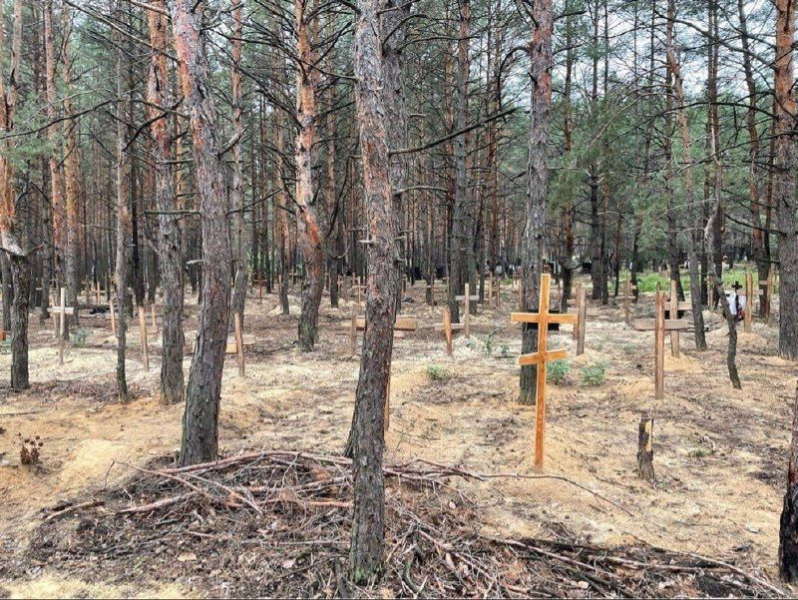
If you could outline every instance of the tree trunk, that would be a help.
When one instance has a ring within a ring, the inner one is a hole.
[[[297,38],[297,118],[299,130],[296,140],[296,173],[297,241],[303,255],[304,265],[304,279],[302,283],[302,307],[298,327],[299,344],[302,351],[312,351],[318,338],[318,314],[324,287],[325,269],[324,234],[316,201],[313,168],[317,127],[316,97],[320,72],[316,68],[317,57],[310,38],[310,25],[307,19],[312,18],[312,7],[308,4],[313,0],[295,0],[295,23]]]
[[[787,487],[784,497],[780,523],[778,559],[780,576],[783,581],[795,584],[798,580],[798,385],[794,398],[792,427],[787,476]]]
[[[125,86],[128,64],[126,51],[122,45],[122,34],[117,32],[115,39],[118,46],[117,61],[117,132],[116,149],[117,171],[117,239],[115,278],[118,317],[117,322],[117,364],[116,368],[117,392],[120,403],[126,404],[130,400],[127,387],[125,362],[126,356],[126,344],[128,292],[127,281],[128,270],[127,257],[127,248],[129,241],[130,221],[128,205],[130,198],[129,161],[126,154],[128,139],[128,128],[126,124],[126,91]],[[122,6],[123,0],[117,0],[116,13],[124,15]],[[125,22],[122,15],[120,22]]]
[[[183,303],[183,283],[180,222],[177,212],[178,206],[174,185],[174,176],[169,164],[173,157],[168,116],[162,114],[159,108],[172,105],[167,58],[168,44],[168,21],[166,15],[150,9],[147,13],[152,54],[148,77],[147,97],[150,104],[148,108],[153,145],[155,201],[158,212],[158,240],[160,276],[163,295],[162,316],[163,321],[161,374],[160,379],[160,402],[166,405],[181,403],[185,400],[185,385],[183,371],[183,357],[185,341],[182,323]],[[166,10],[166,0],[150,0],[153,6]]]
[[[532,85],[530,104],[529,159],[526,172],[526,182],[525,221],[521,252],[522,258],[523,311],[535,311],[538,307],[539,280],[543,269],[542,263],[546,228],[546,202],[548,175],[547,155],[550,119],[552,87],[551,75],[552,63],[552,34],[553,20],[551,0],[542,0],[534,4],[533,15],[535,26],[530,46],[530,74]],[[521,368],[520,385],[520,402],[527,404],[533,403],[536,397],[537,369],[533,366],[525,366]],[[532,353],[537,349],[537,327],[530,324],[523,324],[522,337],[522,354]]]
[[[215,460],[218,455],[218,415],[229,319],[231,276],[231,258],[223,166],[221,161],[217,112],[210,86],[211,80],[202,31],[202,6],[190,0],[173,0],[171,12],[175,46],[178,54],[183,95],[189,114],[189,128],[193,142],[196,187],[200,202],[202,241],[202,287],[197,339],[187,387],[180,464],[186,465]]]
[[[454,196],[452,215],[451,243],[449,257],[449,283],[448,302],[452,321],[456,323],[460,321],[459,304],[455,297],[463,292],[465,282],[471,281],[473,266],[473,245],[471,241],[471,218],[472,202],[468,195],[468,180],[466,136],[460,135],[454,141],[454,163],[455,167]],[[468,79],[470,70],[469,51],[469,35],[471,12],[470,0],[459,0],[460,22],[457,57],[456,96],[456,115],[455,132],[466,128],[468,105]],[[464,305],[466,310],[470,310],[470,299]]]
[[[795,181],[798,158],[796,154],[795,125],[796,114],[794,93],[793,50],[795,23],[795,4],[789,0],[777,0],[776,5],[777,11],[774,80],[775,116],[777,120],[776,141],[776,173],[774,183],[774,192],[781,283],[780,290],[779,355],[788,360],[798,360],[798,236],[796,232],[796,196]]]
[[[370,242],[367,249],[369,270],[366,291],[366,323],[353,422],[354,513],[350,557],[350,566],[353,579],[359,583],[375,579],[381,574],[385,539],[384,488],[382,461],[384,446],[384,415],[393,343],[393,326],[395,318],[398,254],[394,227],[396,222],[390,184],[386,113],[382,89],[384,85],[380,28],[377,0],[358,0],[359,15],[355,35],[355,97],[363,170],[364,190]]]
[[[232,147],[233,165],[230,198],[230,205],[235,214],[237,250],[234,289],[232,301],[232,312],[239,314],[240,324],[243,328],[248,278],[248,266],[247,261],[250,245],[249,236],[245,226],[245,197],[243,189],[243,161],[242,140],[244,133],[242,117],[242,80],[240,66],[242,58],[243,36],[243,0],[235,0],[233,7],[233,39],[231,85],[233,120],[233,135],[236,140]]]
[[[678,111],[678,120],[682,144],[681,170],[684,179],[685,199],[692,226],[690,229],[688,247],[688,263],[690,279],[691,301],[696,349],[702,351],[707,349],[704,327],[698,252],[701,242],[701,226],[702,214],[700,207],[696,206],[693,175],[693,164],[691,138],[680,67],[674,48],[672,29],[669,25],[666,46],[666,56],[673,80],[673,89]],[[668,0],[669,21],[674,22],[676,15],[675,0]]]

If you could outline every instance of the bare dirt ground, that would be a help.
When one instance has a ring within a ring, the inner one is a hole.
[[[726,335],[718,317],[707,312],[709,352],[695,353],[691,335],[681,334],[682,358],[666,358],[666,399],[653,401],[653,332],[635,332],[624,324],[620,307],[589,303],[585,354],[576,358],[569,326],[551,336],[550,347],[568,347],[572,368],[563,383],[549,386],[546,477],[532,477],[534,408],[517,403],[519,330],[508,317],[518,295],[507,288],[501,308],[479,307],[470,341],[456,336],[454,357],[446,357],[438,308],[433,312],[424,303],[423,284],[409,290],[402,313],[419,317],[419,331],[397,335],[392,370],[391,428],[387,438],[387,462],[400,463],[419,457],[481,474],[502,474],[486,481],[458,480],[456,486],[477,504],[484,532],[502,537],[558,539],[567,534],[601,545],[645,543],[715,557],[735,557],[736,564],[775,580],[778,531],[796,368],[776,356],[777,327],[756,322],[752,333],[739,332],[738,365],[744,389],[732,390],[725,367]],[[159,339],[151,340],[150,373],[143,372],[136,329],[132,332],[127,369],[136,400],[125,407],[115,402],[115,347],[108,320],[86,318],[81,325],[90,331],[85,347],[70,349],[62,368],[50,327],[31,326],[31,391],[12,395],[4,381],[0,401],[0,556],[23,557],[37,528],[56,506],[123,483],[140,467],[178,451],[183,407],[158,405]],[[360,358],[349,356],[349,304],[333,310],[323,301],[318,351],[303,355],[295,344],[299,300],[292,295],[291,316],[280,316],[275,294],[258,303],[257,289],[247,304],[246,378],[239,378],[233,356],[229,355],[223,383],[220,444],[223,455],[261,448],[341,454],[350,423]],[[112,582],[97,582],[28,559],[23,575],[0,581],[0,591],[11,596],[159,595],[164,596],[200,595],[170,579],[142,589]],[[654,416],[655,485],[636,478],[637,424],[643,411]],[[34,470],[19,466],[19,437],[39,436],[43,445],[41,468]],[[595,387],[582,382],[582,367],[605,362],[606,380]],[[187,309],[187,348],[197,319],[193,297]],[[652,298],[643,296],[633,310],[640,316],[653,314]],[[0,372],[8,374],[10,357],[0,355]]]

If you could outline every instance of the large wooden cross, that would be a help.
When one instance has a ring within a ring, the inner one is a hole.
[[[537,352],[520,356],[518,361],[521,366],[537,365],[535,445],[535,468],[542,471],[544,460],[545,429],[546,409],[545,399],[546,381],[546,366],[549,361],[560,360],[566,358],[566,349],[560,349],[549,351],[547,345],[548,323],[567,324],[576,324],[578,316],[573,314],[553,314],[549,312],[550,274],[544,273],[541,278],[538,313],[515,312],[511,314],[511,321],[537,325],[538,341]]]
[[[443,311],[443,321],[442,325],[436,326],[436,329],[443,331],[445,338],[447,356],[452,356],[453,352],[453,332],[461,330],[464,328],[464,324],[453,324],[451,320],[451,315],[448,306],[444,306]]]
[[[60,290],[60,306],[56,306],[52,308],[53,316],[58,315],[59,321],[58,333],[59,339],[59,364],[64,365],[64,353],[66,316],[75,314],[75,307],[66,307],[66,287],[62,286]]]
[[[638,319],[634,321],[633,326],[637,331],[655,331],[655,399],[664,399],[664,342],[666,330],[671,331],[686,330],[689,326],[688,321],[676,319],[665,319],[665,303],[664,294],[658,290],[655,297],[655,319]],[[671,317],[679,313],[671,313]]]
[[[455,300],[459,302],[464,302],[464,325],[465,337],[470,339],[470,302],[479,300],[479,295],[470,295],[470,285],[467,281],[464,285],[464,295],[459,295],[455,296]]]

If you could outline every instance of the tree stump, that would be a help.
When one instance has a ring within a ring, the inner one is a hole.
[[[638,450],[637,454],[638,472],[638,476],[642,479],[650,481],[654,480],[655,476],[653,464],[653,441],[652,437],[653,431],[653,418],[649,418],[645,413],[641,418],[639,425],[638,436]]]

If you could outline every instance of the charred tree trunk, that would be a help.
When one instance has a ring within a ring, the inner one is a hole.
[[[221,161],[217,112],[212,93],[209,65],[205,50],[202,29],[202,6],[190,0],[173,0],[171,13],[175,44],[178,57],[184,98],[189,114],[189,129],[192,136],[196,183],[200,203],[202,240],[202,286],[197,338],[187,388],[180,463],[186,465],[215,460],[218,454],[218,415],[229,319],[231,276],[231,258],[223,166]]]

